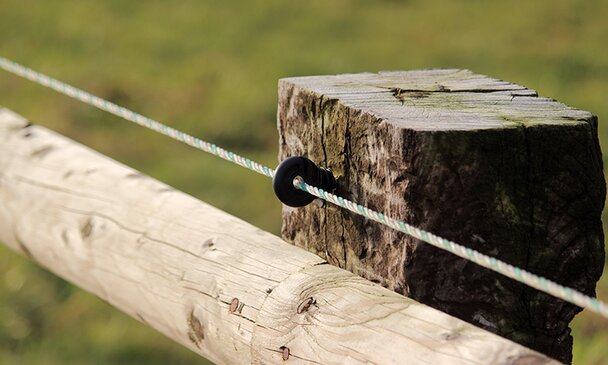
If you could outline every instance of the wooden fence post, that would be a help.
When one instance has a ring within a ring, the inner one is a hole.
[[[477,364],[485,362],[496,364],[557,364],[543,355],[383,288],[351,273],[327,264],[322,258],[287,243],[272,235],[55,133],[29,123],[11,112],[0,108],[0,241],[64,278],[95,294],[135,318],[218,364],[404,364]]]
[[[601,216],[606,193],[595,116],[549,99],[538,97],[535,91],[467,71],[450,69],[288,78],[279,82],[279,105],[280,159],[295,155],[304,155],[334,172],[338,179],[337,193],[380,211],[591,295],[603,269],[604,254]],[[286,240],[320,255],[333,264],[363,276],[395,291],[566,362],[571,361],[572,340],[568,325],[580,308],[536,291],[390,229],[330,205],[321,208],[311,205],[301,209],[284,208],[282,235]]]

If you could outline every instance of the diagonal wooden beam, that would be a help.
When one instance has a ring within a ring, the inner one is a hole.
[[[107,301],[117,308],[218,364],[268,364],[275,363],[370,364],[551,364],[556,362],[536,352],[383,288],[351,273],[327,264],[325,260],[245,222],[42,127],[35,126],[4,108],[0,113],[0,241],[62,277]]]

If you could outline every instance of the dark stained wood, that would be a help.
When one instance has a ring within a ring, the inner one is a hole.
[[[338,180],[337,193],[395,217],[591,295],[601,274],[604,260],[603,235],[600,215],[604,205],[605,189],[600,148],[597,137],[597,120],[593,115],[537,95],[534,90],[467,71],[451,69],[290,78],[279,81],[279,105],[280,159],[301,154],[333,171]],[[330,205],[321,208],[313,204],[301,209],[283,208],[283,239],[321,255],[332,263],[415,299],[565,362],[571,361],[572,340],[568,325],[579,308],[529,288],[390,229]]]

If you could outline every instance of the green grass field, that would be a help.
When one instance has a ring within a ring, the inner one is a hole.
[[[444,67],[465,68],[524,85],[570,105],[599,115],[601,144],[608,150],[608,50],[607,1],[532,1],[345,1],[162,1],[2,0],[0,4],[0,54],[176,127],[272,166],[276,165],[277,146],[276,119],[276,80],[287,76]],[[98,300],[0,246],[0,364],[206,364],[204,360]],[[278,233],[280,224],[280,208],[266,179],[23,80],[0,71],[0,103],[35,122],[51,128],[267,230]],[[573,322],[574,364],[605,364],[608,360],[608,320],[585,312]],[[598,297],[608,301],[608,280],[605,275],[598,286]]]

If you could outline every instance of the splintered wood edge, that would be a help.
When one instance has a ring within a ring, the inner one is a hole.
[[[0,241],[62,277],[91,292],[128,314],[218,364],[295,362],[334,364],[348,363],[519,364],[552,364],[557,362],[526,348],[399,295],[350,273],[326,264],[324,260],[253,226],[44,128],[30,125],[22,118],[4,109],[0,113]]]
[[[334,100],[340,104],[355,111],[360,111],[400,128],[425,131],[474,130],[525,127],[541,125],[572,125],[593,122],[593,115],[588,112],[569,107],[552,99],[539,97],[536,92],[519,85],[481,75],[475,74],[468,70],[448,69],[434,69],[430,70],[404,71],[285,78],[279,81],[279,88],[297,88],[299,92],[315,93],[320,100]]]

